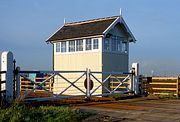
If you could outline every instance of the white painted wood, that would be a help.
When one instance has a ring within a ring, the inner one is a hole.
[[[2,82],[3,80],[7,82],[3,84],[2,85],[2,90],[6,90],[6,98],[9,103],[12,103],[13,99],[13,53],[9,51],[4,51],[1,56],[1,71],[6,71],[6,73],[1,75]]]
[[[139,80],[138,82],[139,76],[139,64],[137,63],[132,63],[132,69],[133,67],[135,72],[134,83],[134,89],[135,95],[138,95],[139,93],[139,88],[138,84]]]

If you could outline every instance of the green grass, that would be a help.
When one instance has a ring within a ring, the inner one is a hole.
[[[116,100],[120,100],[128,98],[129,95],[127,94],[115,94],[110,97],[114,98]]]
[[[84,119],[90,115],[89,113],[83,113],[78,110],[78,109],[66,107],[52,106],[44,106],[34,107],[29,105],[21,104],[13,104],[13,105],[5,109],[0,109],[0,122],[78,122]]]

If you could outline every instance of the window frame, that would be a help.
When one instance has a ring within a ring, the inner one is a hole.
[[[83,39],[79,39],[77,40],[76,41],[76,50],[77,52],[82,51],[83,51],[84,47],[83,49]]]
[[[56,51],[55,49],[56,53],[59,53],[61,51],[60,48],[60,42],[56,42]]]
[[[107,51],[111,51],[111,43],[110,38],[105,38],[104,43],[104,50]],[[107,42],[109,43],[106,43]]]
[[[75,40],[70,40],[72,41],[68,41],[68,50],[69,48],[68,52],[75,52],[76,48],[75,50],[76,46],[75,45]],[[71,45],[71,43],[72,43],[72,44]],[[72,51],[72,49],[73,49],[73,50]]]
[[[99,39],[97,38],[93,38],[93,48],[94,50],[99,49]],[[95,42],[96,42],[96,43],[95,44]]]
[[[61,53],[63,53],[67,52],[67,46],[66,41],[62,41],[61,44],[61,48],[60,46],[61,50]],[[65,47],[64,45],[65,43]]]
[[[85,49],[86,51],[91,50],[92,50],[92,39],[91,38],[87,38],[86,40],[85,38]]]

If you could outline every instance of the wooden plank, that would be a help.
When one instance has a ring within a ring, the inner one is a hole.
[[[152,82],[148,84],[157,85],[176,85],[178,83],[168,83],[156,82]]]
[[[177,78],[176,88],[177,86],[176,92],[178,98],[179,95],[179,75]]]
[[[110,84],[118,84],[122,83],[117,81],[115,82],[110,82]],[[125,84],[130,84],[127,82],[122,82]]]
[[[170,90],[175,91],[176,91],[176,88],[151,88],[154,90],[167,90],[172,91]]]
[[[125,86],[120,86],[117,88],[128,88]],[[110,88],[116,88],[118,86],[110,86]]]
[[[152,77],[152,79],[163,80],[170,80],[168,79],[172,80],[176,80],[178,78],[176,77],[158,77],[154,76],[156,77]]]
[[[113,79],[117,79],[115,78],[121,79],[119,78],[123,79],[127,77],[128,76],[112,76],[109,78]]]
[[[164,93],[159,92],[155,92],[152,94],[157,95],[168,95],[173,93],[163,92]],[[178,94],[174,93],[172,94],[176,95]]]

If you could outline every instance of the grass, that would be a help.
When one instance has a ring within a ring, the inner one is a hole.
[[[165,94],[164,95],[160,94],[158,95],[150,94],[146,97],[148,98],[152,98],[163,99],[178,99],[180,98],[175,95],[173,94],[175,93],[170,93],[172,92]]]
[[[83,113],[78,110],[80,109],[71,108],[67,107],[53,106],[41,106],[35,107],[28,105],[16,103],[11,106],[5,109],[0,109],[0,122],[37,122],[45,121],[50,122],[78,122],[86,118],[91,115],[88,113]]]
[[[111,96],[112,98],[116,100],[120,100],[127,99],[129,95],[127,94],[115,94]]]

